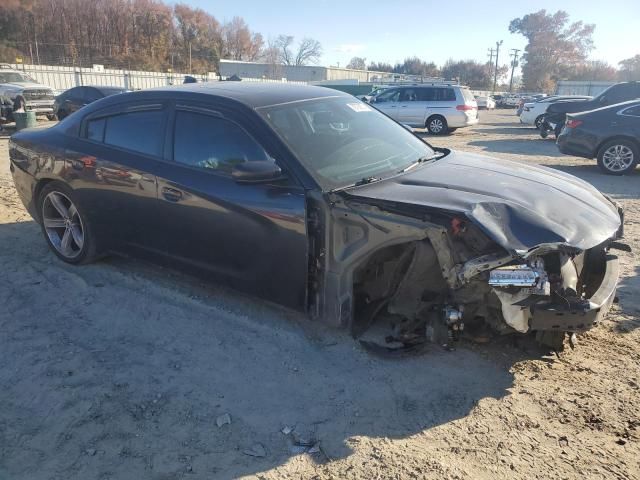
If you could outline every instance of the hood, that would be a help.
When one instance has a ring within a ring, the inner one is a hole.
[[[392,178],[350,189],[347,194],[357,197],[424,206],[463,214],[479,226],[497,243],[509,251],[523,252],[544,243],[559,243],[585,250],[616,236],[621,220],[616,206],[591,185],[571,175],[549,168],[524,164],[473,154],[452,151],[441,159]]]
[[[5,85],[17,88],[24,89],[29,89],[48,90],[52,91],[51,87],[37,83],[33,82],[11,82],[2,84]]]

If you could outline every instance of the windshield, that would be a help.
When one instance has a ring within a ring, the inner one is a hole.
[[[27,75],[16,72],[0,72],[0,83],[4,83],[27,82],[32,82],[35,81]]]
[[[352,185],[366,179],[378,179],[396,174],[417,161],[432,158],[436,154],[428,145],[403,127],[373,108],[354,98],[340,97],[305,101],[262,108],[258,110],[316,180],[323,190],[327,191]]]

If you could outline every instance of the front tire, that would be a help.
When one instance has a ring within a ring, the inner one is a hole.
[[[447,122],[445,118],[439,115],[434,115],[428,118],[426,123],[426,127],[430,134],[435,135],[442,135],[448,133],[449,129],[448,128]]]
[[[632,171],[636,166],[640,159],[640,150],[636,144],[629,140],[623,139],[615,139],[604,143],[599,150],[597,156],[598,167],[607,174],[616,175],[623,175]]]
[[[71,264],[83,264],[93,262],[97,257],[97,242],[90,221],[78,200],[74,191],[63,183],[53,182],[48,184],[43,188],[38,197],[38,213],[41,226],[46,241],[53,252],[62,260]]]

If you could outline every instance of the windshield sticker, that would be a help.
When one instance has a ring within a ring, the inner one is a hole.
[[[363,103],[347,103],[347,106],[351,108],[353,111],[358,112],[363,112],[372,111],[371,107]]]

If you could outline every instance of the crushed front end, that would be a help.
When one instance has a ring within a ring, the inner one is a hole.
[[[401,350],[431,341],[451,347],[464,330],[477,331],[487,327],[498,334],[535,332],[538,342],[557,349],[561,348],[565,335],[587,330],[603,318],[614,301],[619,272],[617,258],[610,250],[622,233],[622,212],[618,208],[619,228],[597,245],[582,249],[563,242],[541,243],[526,250],[508,249],[489,236],[487,231],[467,216],[448,211],[426,210],[414,205],[336,195],[329,204],[330,208],[317,210],[318,217],[325,216],[325,228],[315,242],[317,251],[322,253],[313,281],[317,286],[317,313],[325,318],[340,319],[337,323],[350,327],[354,335],[367,345],[391,351]]]

